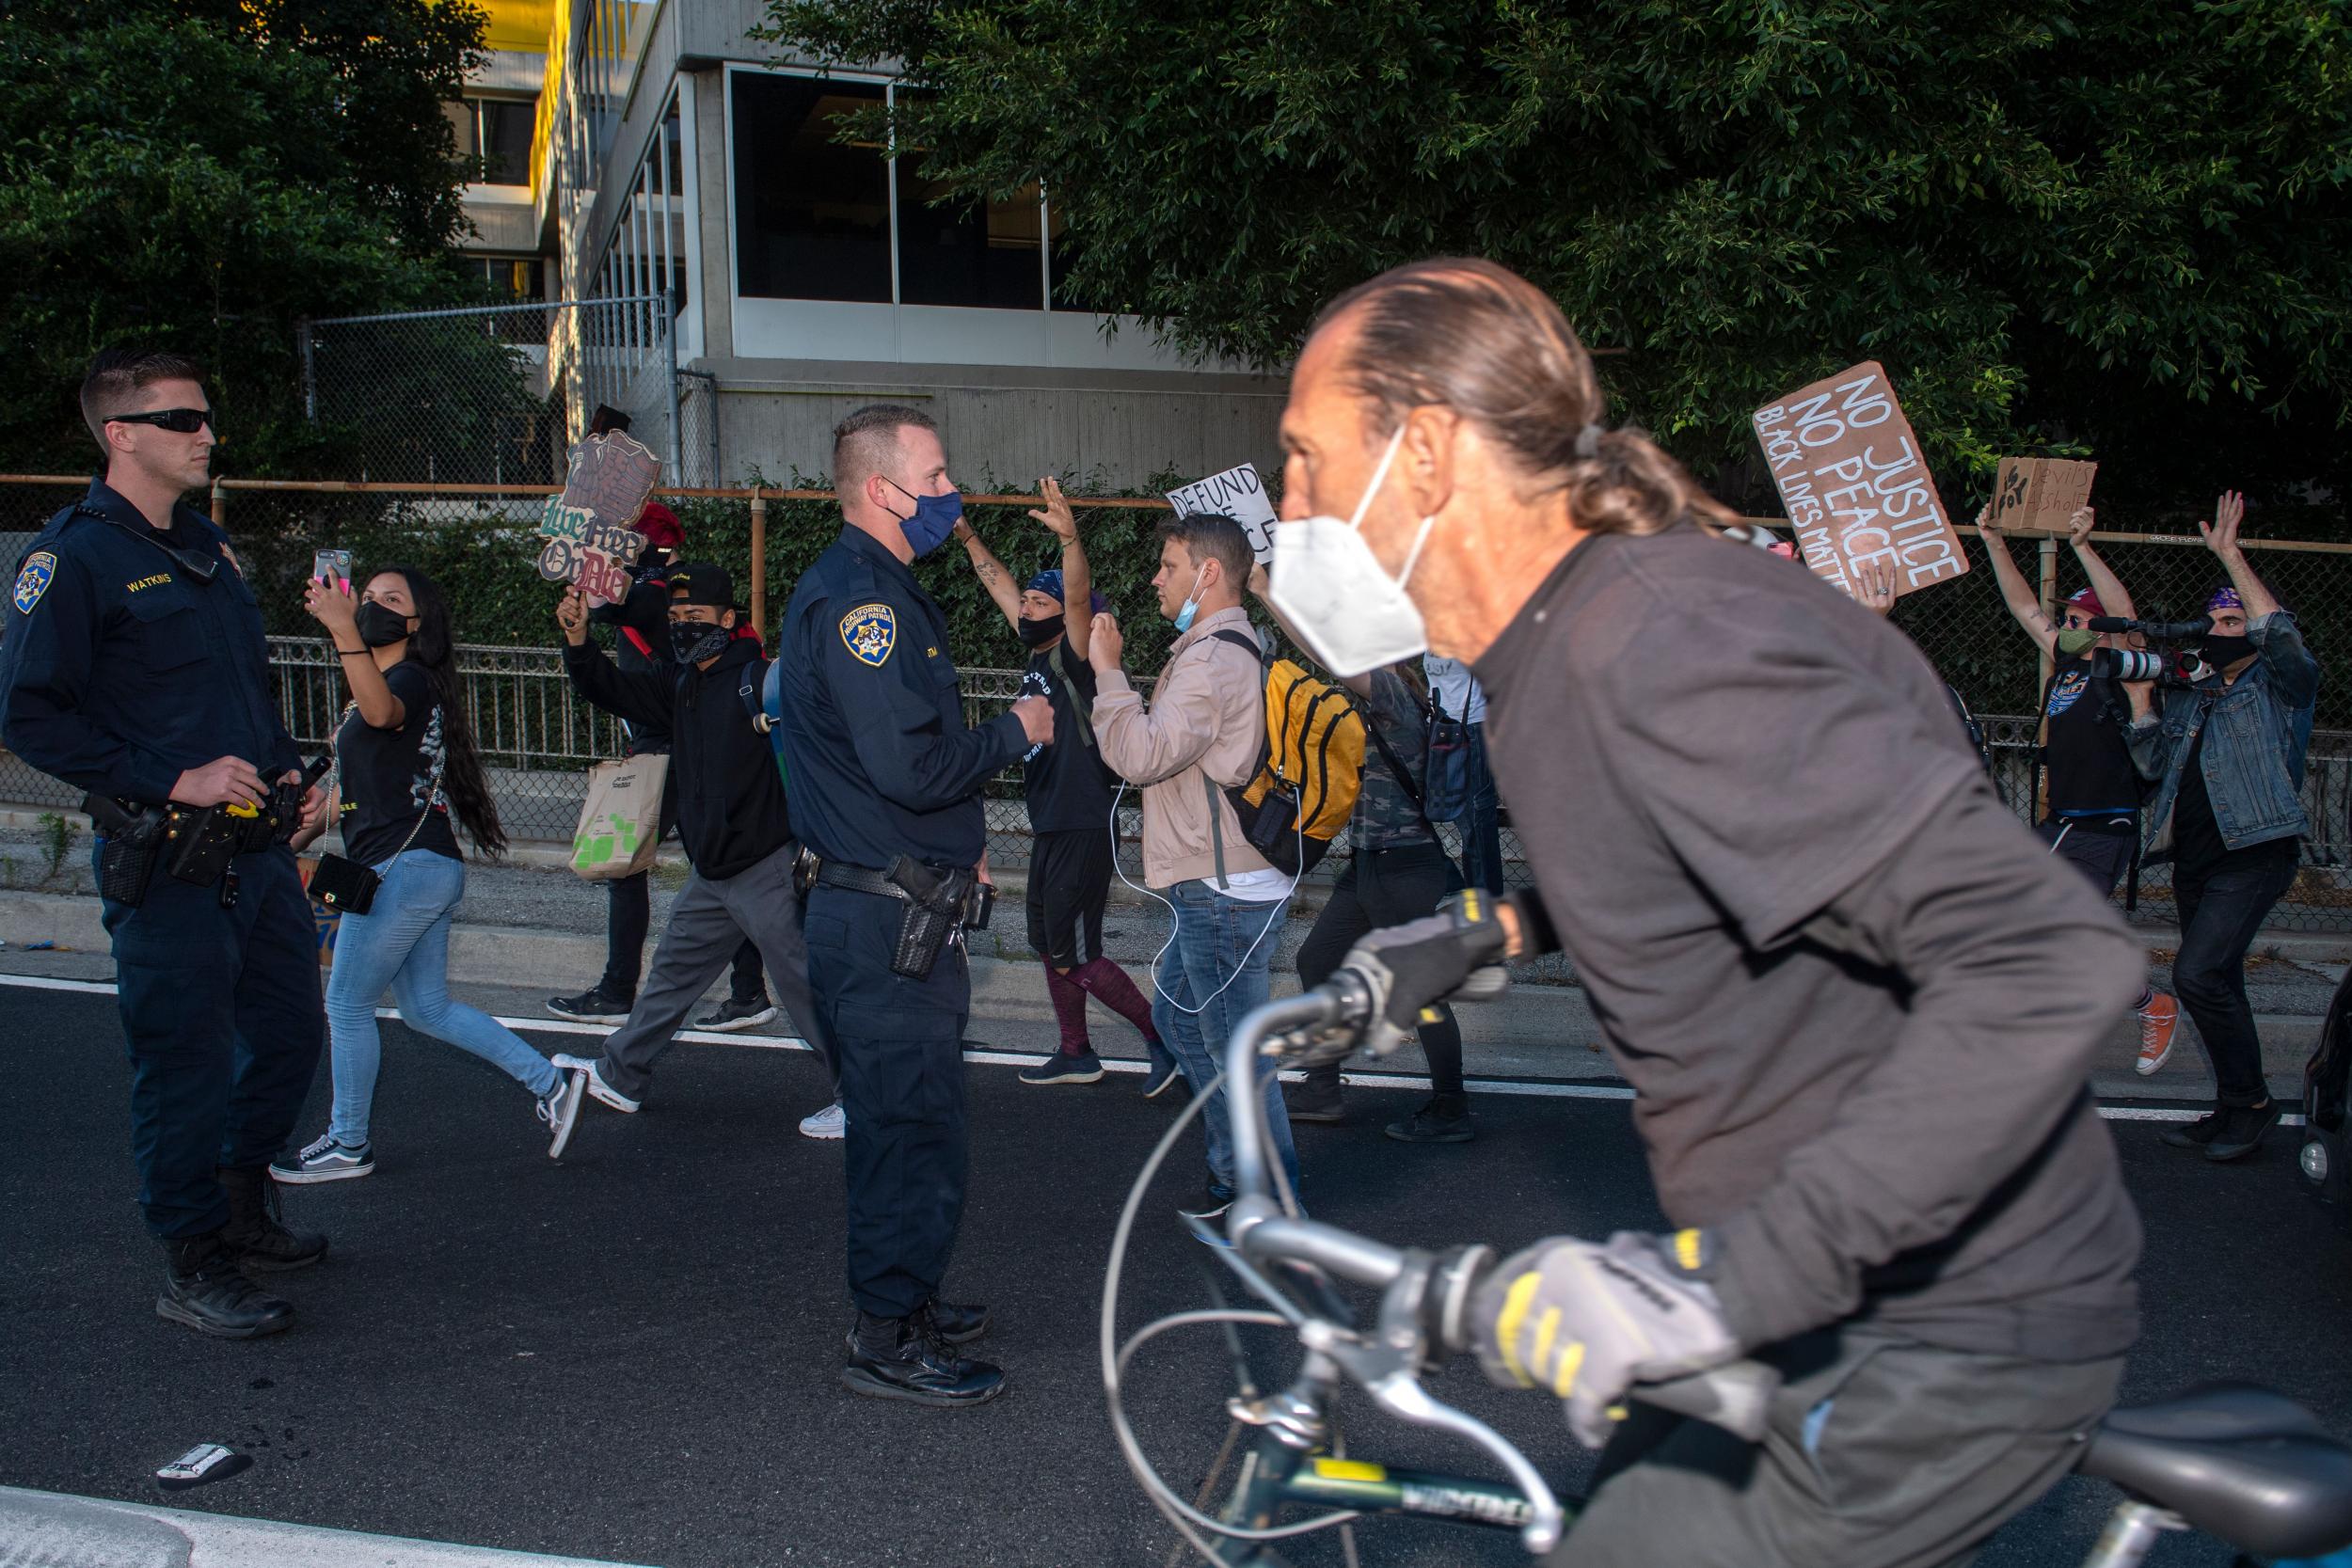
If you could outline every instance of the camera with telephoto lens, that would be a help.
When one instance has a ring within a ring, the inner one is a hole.
[[[2182,646],[2208,637],[2214,628],[2210,616],[2201,616],[2180,622],[2141,621],[2121,617],[2091,617],[2088,628],[2098,633],[2137,634],[2153,646],[2143,649],[2097,649],[2092,652],[2091,673],[2096,677],[2128,681],[2155,681],[2169,685],[2190,686],[2212,671],[2196,652]]]

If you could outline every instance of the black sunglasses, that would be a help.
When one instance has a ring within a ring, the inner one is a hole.
[[[182,435],[193,435],[208,425],[213,426],[216,435],[218,429],[212,412],[207,409],[176,408],[111,416],[107,422],[125,422],[150,424]]]

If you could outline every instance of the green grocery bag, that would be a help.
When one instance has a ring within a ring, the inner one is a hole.
[[[587,791],[574,840],[570,867],[581,878],[592,880],[620,879],[652,867],[660,836],[660,807],[670,757],[663,753],[650,753],[594,765],[587,772]]]

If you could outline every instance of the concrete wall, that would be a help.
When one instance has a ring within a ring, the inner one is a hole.
[[[770,483],[830,475],[831,429],[847,412],[869,403],[903,400],[930,413],[943,428],[955,480],[966,489],[1026,487],[1041,474],[1075,474],[1088,490],[1140,486],[1157,473],[1197,478],[1248,460],[1270,479],[1280,467],[1277,431],[1286,388],[1281,378],[1211,373],[1090,372],[1018,368],[728,359],[708,359],[694,366],[718,375],[722,471],[727,483],[744,483],[755,471]]]

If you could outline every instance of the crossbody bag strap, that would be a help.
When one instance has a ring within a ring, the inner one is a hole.
[[[395,860],[410,848],[421,832],[423,823],[443,798],[442,783],[448,744],[445,734],[441,755],[435,759],[429,782],[431,786],[426,803],[400,847],[391,858]],[[341,779],[340,724],[337,743],[333,746],[334,765],[332,775],[335,794],[340,801]],[[358,707],[355,698],[348,703],[345,711],[346,721]],[[443,712],[442,705],[437,702],[432,710],[433,718],[439,718]]]
[[[1200,775],[1203,783],[1211,826],[1216,881],[1220,890],[1229,890],[1229,883],[1221,831],[1221,801],[1218,788],[1203,768]]]
[[[1066,637],[1056,643],[1049,654],[1049,660],[1062,679],[1073,709],[1079,721],[1078,731],[1082,745],[1090,751],[1098,745],[1092,733],[1090,705],[1075,683],[1064,655],[1068,644]]]
[[[1426,812],[1422,793],[1383,736],[1373,715],[1352,705],[1368,736],[1373,740],[1382,758],[1427,825]]]

